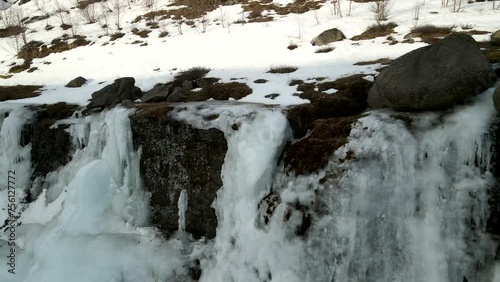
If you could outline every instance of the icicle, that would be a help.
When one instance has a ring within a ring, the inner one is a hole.
[[[187,193],[185,189],[183,189],[180,194],[179,196],[178,203],[178,214],[179,218],[178,220],[179,232],[185,232],[186,224],[186,214],[188,202],[188,197]]]

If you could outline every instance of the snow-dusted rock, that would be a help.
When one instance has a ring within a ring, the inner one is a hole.
[[[469,97],[476,96],[494,84],[496,77],[492,67],[471,36],[457,33],[449,36],[435,44],[417,49],[400,57],[394,61],[378,75],[374,85],[370,90],[367,101],[371,107],[377,107],[386,106],[395,110],[408,111],[436,110],[450,107]]]
[[[336,28],[332,28],[334,29],[330,29],[323,32],[311,41],[311,44],[315,46],[320,46],[328,44],[333,42],[340,41],[346,38],[344,34],[339,30]]]
[[[72,88],[78,88],[84,85],[87,81],[86,79],[80,76],[72,80],[65,85],[65,87]]]

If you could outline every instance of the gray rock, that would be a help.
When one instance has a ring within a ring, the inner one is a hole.
[[[496,89],[493,94],[493,101],[495,108],[498,111],[496,112],[500,112],[500,86],[497,86]]]
[[[187,80],[182,83],[182,89],[188,91],[193,89],[194,88],[194,84],[193,81]]]
[[[144,93],[144,94],[141,99],[144,102],[159,102],[167,100],[167,98],[172,90],[172,84],[166,83],[168,84],[159,84],[155,85],[152,89]]]
[[[335,28],[331,29],[330,29],[323,32],[314,39],[312,40],[311,44],[314,46],[320,46],[328,44],[333,42],[340,41],[346,38],[344,34],[339,30]]]
[[[72,80],[65,85],[65,87],[72,88],[78,88],[84,85],[87,81],[86,79],[80,76]]]
[[[169,102],[173,102],[171,103],[177,102],[181,102],[185,100],[185,96],[182,89],[180,87],[176,87],[172,92],[167,98],[166,101]]]
[[[196,81],[196,86],[199,88],[204,88],[208,86],[216,83],[221,79],[213,77],[212,77],[209,77],[205,78],[201,78],[197,80]]]
[[[370,106],[374,108],[384,106],[397,110],[406,111],[438,110],[448,108],[460,102],[469,97],[476,96],[494,84],[496,78],[492,67],[472,37],[466,34],[459,33],[448,36],[435,44],[420,48],[404,55],[395,60],[379,74],[373,86],[370,90],[367,101]]]
[[[113,84],[108,85],[92,94],[91,102],[87,105],[87,109],[98,108],[112,107],[118,104],[124,100],[130,100],[134,101],[138,99],[142,96],[142,92],[140,88],[134,86],[135,84],[135,79],[131,77],[118,78],[120,79],[115,80]]]
[[[492,33],[491,38],[492,43],[495,45],[500,46],[500,30],[495,31],[497,32]]]
[[[227,143],[222,131],[215,129],[198,129],[169,117],[167,114],[170,108],[166,106],[161,109],[156,108],[150,115],[148,111],[140,112],[130,117],[131,127],[134,145],[142,148],[140,167],[145,189],[151,193],[150,203],[152,210],[152,223],[162,231],[167,237],[178,230],[178,202],[181,191],[185,190],[187,194],[186,231],[192,234],[196,238],[204,236],[211,238],[215,237],[217,225],[217,219],[215,211],[211,206],[216,197],[217,191],[222,187],[221,170],[227,150]]]

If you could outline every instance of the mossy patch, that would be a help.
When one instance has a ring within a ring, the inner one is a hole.
[[[304,138],[294,143],[287,144],[283,160],[285,164],[285,167],[288,172],[293,172],[297,175],[310,174],[324,167],[328,162],[335,151],[339,148],[347,143],[353,125],[360,117],[358,114],[353,116],[325,119],[318,120],[314,122],[314,126],[307,138]]]
[[[35,97],[40,95],[40,90],[43,86],[25,85],[18,85],[16,86],[0,86],[0,101],[15,100]]]

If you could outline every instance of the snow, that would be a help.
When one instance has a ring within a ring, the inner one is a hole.
[[[133,28],[145,28],[145,22],[132,23],[136,16],[146,13],[142,1],[137,1],[124,9],[123,30],[126,36],[103,46],[110,41],[98,24],[84,24],[76,9],[70,10],[72,21],[78,23],[79,31],[95,44],[60,53],[52,54],[45,58],[33,60],[32,66],[39,69],[32,73],[23,72],[1,82],[5,85],[32,84],[44,86],[43,96],[15,101],[17,103],[53,103],[60,101],[85,105],[91,93],[120,77],[131,76],[135,78],[138,86],[145,90],[152,88],[156,83],[169,81],[179,71],[198,66],[210,67],[212,71],[207,75],[217,77],[228,83],[233,78],[240,78],[252,88],[254,92],[241,100],[248,102],[289,105],[308,102],[295,96],[296,88],[287,85],[292,78],[305,80],[316,77],[326,77],[331,80],[356,73],[374,74],[376,66],[354,66],[355,62],[372,60],[387,57],[392,59],[426,44],[422,43],[389,45],[384,38],[359,41],[346,40],[330,44],[336,49],[330,53],[315,54],[316,47],[310,45],[310,40],[326,29],[337,27],[349,38],[359,34],[374,22],[369,3],[352,3],[351,16],[347,16],[349,1],[342,1],[343,17],[333,14],[331,4],[326,3],[318,10],[302,14],[274,15],[274,21],[263,23],[234,24],[241,18],[241,5],[223,6],[207,14],[209,24],[205,33],[201,33],[199,29],[184,25],[180,35],[174,20],[165,20],[159,29],[153,29],[146,40],[130,33]],[[427,0],[422,7],[418,24],[455,25],[455,30],[461,30],[462,24],[472,24],[474,29],[492,32],[500,29],[499,17],[500,10],[491,10],[491,2],[464,3],[462,12],[452,13],[449,8],[441,8],[440,0]],[[412,17],[414,1],[394,1],[391,7],[389,20],[397,23],[396,34],[391,35],[400,42],[415,24]],[[59,27],[60,21],[55,15],[48,19],[29,24],[29,28],[38,32],[29,35],[32,40],[48,42],[64,33]],[[0,74],[7,74],[11,62],[20,62],[7,48],[5,40],[0,39],[4,48],[0,50]],[[20,6],[28,15],[42,15],[41,11],[37,9],[36,2],[45,3],[45,10],[56,11],[56,1],[38,0]],[[266,73],[274,65],[291,65],[299,68],[295,73],[280,75]],[[82,89],[63,88],[64,84],[79,75],[91,80]],[[111,33],[115,32],[113,15],[109,13],[108,17]],[[158,1],[159,8],[173,9],[164,1]],[[268,79],[268,83],[257,85],[252,82],[257,79]],[[279,97],[274,100],[264,97],[272,93],[280,93]],[[292,51],[285,48],[291,43],[298,44],[298,48]],[[169,36],[165,38],[157,37],[161,31],[169,31]],[[145,41],[148,45],[129,44],[139,39]],[[486,40],[489,35],[473,36],[478,40]],[[44,30],[46,23],[56,27],[49,31]],[[274,1],[283,6],[291,1]],[[222,14],[225,25],[220,24]],[[70,7],[69,3],[63,2],[66,8]]]

